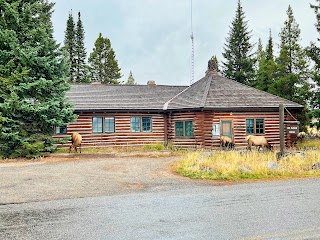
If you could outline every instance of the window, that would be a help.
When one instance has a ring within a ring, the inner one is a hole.
[[[188,137],[193,137],[194,135],[194,130],[193,121],[189,121],[185,122],[185,136]]]
[[[140,117],[131,117],[131,132],[140,132]]]
[[[256,134],[264,134],[264,119],[256,119]]]
[[[264,134],[264,119],[246,119],[246,133],[249,134]]]
[[[114,133],[115,131],[115,124],[114,117],[105,117],[105,132],[108,133]]]
[[[150,117],[131,117],[131,132],[151,132],[152,130],[152,118]]]
[[[246,119],[246,133],[249,134],[254,134],[254,119]]]
[[[55,127],[55,133],[58,134],[67,134],[67,127],[65,126],[61,126],[59,127]]]
[[[92,132],[95,133],[102,133],[103,131],[103,118],[101,117],[93,117],[92,120]]]
[[[176,122],[175,125],[175,136],[178,137],[193,137],[194,135],[194,126],[193,121],[187,121],[185,122]]]
[[[151,117],[142,117],[142,131],[145,132],[151,132]]]
[[[184,122],[176,122],[175,125],[175,133],[176,137],[182,137],[184,136],[183,123]]]

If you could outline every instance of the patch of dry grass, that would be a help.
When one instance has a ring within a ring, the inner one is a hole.
[[[275,152],[262,152],[254,151],[250,152],[232,151],[212,151],[210,155],[206,152],[198,151],[197,152],[187,153],[183,159],[175,163],[173,167],[173,170],[182,175],[191,178],[203,179],[226,180],[255,179],[282,178],[315,177],[320,177],[320,170],[312,170],[311,167],[315,162],[320,162],[320,151],[308,151],[304,153],[304,156],[300,155],[290,155],[277,162],[276,159]]]

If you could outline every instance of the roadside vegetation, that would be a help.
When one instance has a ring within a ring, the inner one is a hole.
[[[215,151],[209,152],[199,151],[186,153],[184,157],[173,165],[173,170],[182,175],[194,179],[227,180],[260,179],[276,179],[291,178],[314,177],[320,177],[320,170],[311,168],[315,163],[320,162],[320,140],[313,140],[299,143],[299,147],[302,149],[307,149],[311,146],[311,150],[306,150],[299,152],[294,152],[290,154],[278,161],[276,159],[276,153],[273,151]]]

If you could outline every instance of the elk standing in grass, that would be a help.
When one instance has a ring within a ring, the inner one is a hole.
[[[69,149],[69,152],[70,154],[73,149],[76,153],[77,151],[78,146],[80,148],[80,152],[81,154],[81,149],[82,137],[79,133],[75,132],[74,132],[72,133],[71,134],[71,140],[72,144]]]
[[[230,149],[234,148],[234,144],[231,138],[226,136],[221,136],[220,139],[221,147],[227,148]]]
[[[272,146],[270,144],[264,136],[257,136],[249,135],[245,137],[248,143],[248,149],[251,150],[251,146],[255,146],[259,148],[258,149],[265,147],[270,150],[272,150]]]

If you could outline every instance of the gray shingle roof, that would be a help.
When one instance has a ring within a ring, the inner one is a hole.
[[[77,110],[162,110],[164,103],[171,99],[186,88],[186,86],[167,86],[157,85],[153,86],[143,85],[127,85],[85,84],[71,85],[71,89],[67,92],[66,96],[70,102],[74,103],[74,109]]]
[[[226,78],[216,74],[208,74],[203,78],[188,87],[184,86],[173,86],[157,85],[153,86],[145,85],[111,85],[101,84],[97,85],[93,84],[86,84],[72,85],[70,91],[66,92],[70,102],[74,103],[74,109],[79,111],[118,110],[150,110],[158,111],[165,110],[200,109],[199,108],[220,110],[229,109],[235,109],[278,108],[281,102],[286,108],[304,108],[299,104],[256,89]]]
[[[303,106],[296,103],[248,86],[223,77],[217,74],[208,75],[195,83],[166,103],[165,107],[167,110],[182,109],[193,109],[197,108],[214,109],[258,108],[278,108],[280,103],[284,104],[285,107],[290,108],[303,108]]]

